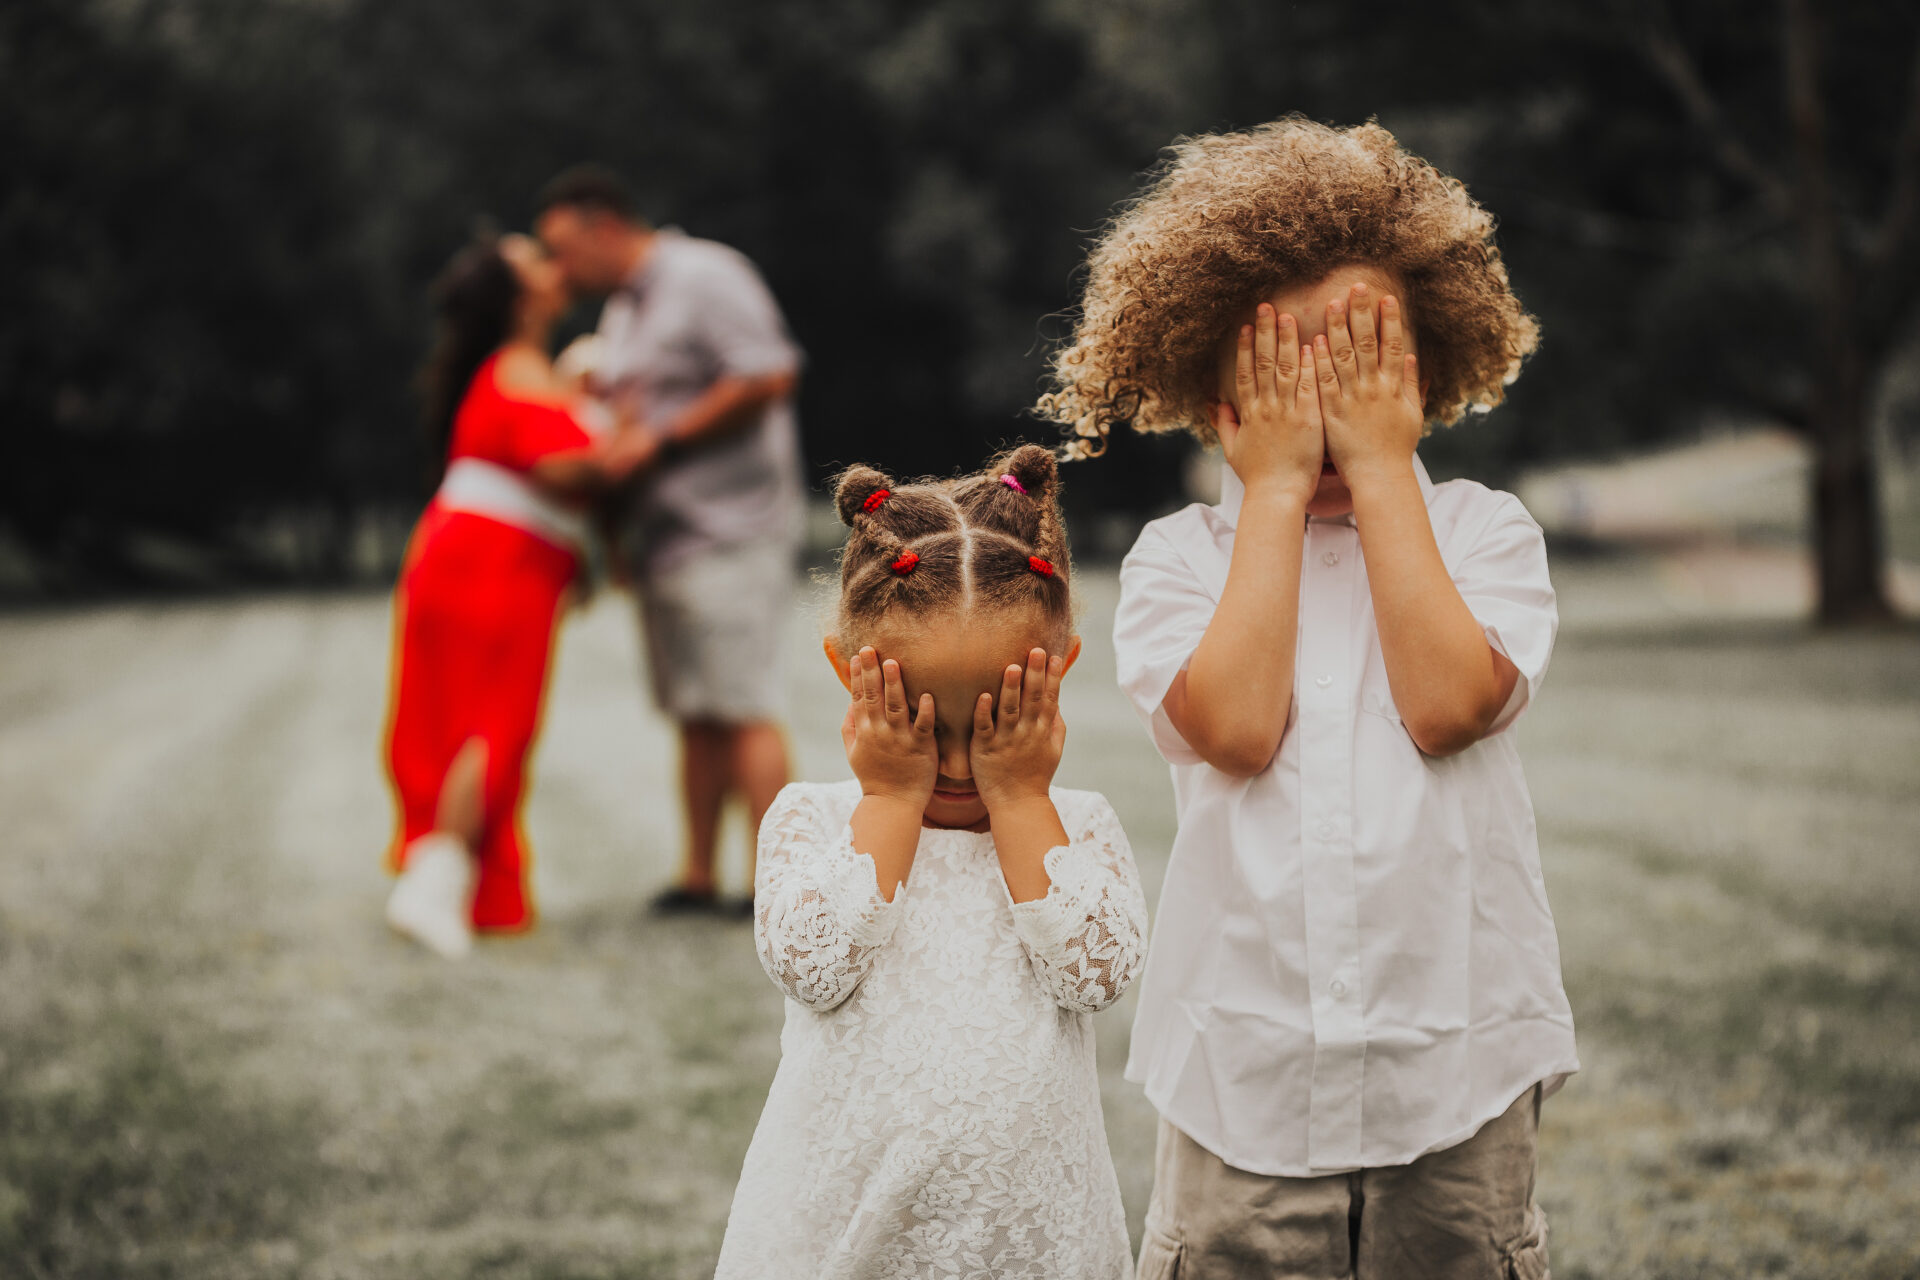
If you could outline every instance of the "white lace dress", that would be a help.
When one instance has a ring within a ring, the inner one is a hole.
[[[847,821],[859,799],[858,783],[789,785],[766,815],[759,841],[755,936],[763,966],[788,995],[781,1063],[744,1163],[720,1255],[718,1280],[956,1277],[1002,1280],[1118,1280],[1131,1275],[1128,1236],[1102,1118],[1091,1015],[1114,1001],[1132,980],[1143,957],[1147,910],[1129,848],[1111,806],[1096,792],[1052,791],[1072,842],[1045,855],[1051,887],[1044,899],[1013,904],[989,834],[924,829],[908,882],[889,904],[878,894],[873,860],[854,850]]]

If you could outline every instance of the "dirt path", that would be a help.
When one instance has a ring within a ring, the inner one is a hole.
[[[709,1274],[739,1163],[776,1060],[780,1001],[753,958],[747,926],[647,920],[640,904],[672,871],[678,839],[667,728],[641,706],[628,618],[608,597],[567,629],[530,809],[543,926],[448,967],[389,938],[378,922],[389,805],[377,762],[387,640],[383,598],[333,597],[55,612],[0,617],[0,1169],[0,1277],[689,1277]],[[1553,1217],[1556,1276],[1913,1276],[1920,1241],[1920,645],[1912,634],[1826,639],[1773,623],[1619,621],[1618,601],[1656,590],[1611,568],[1563,572],[1570,623],[1543,698],[1522,727],[1586,1071],[1548,1106],[1541,1196]],[[1172,824],[1168,780],[1111,683],[1111,580],[1090,577],[1086,657],[1067,688],[1071,743],[1062,781],[1112,796],[1156,889]],[[1151,1174],[1152,1113],[1120,1078],[1130,1001],[1100,1020],[1109,1130],[1136,1233]],[[839,776],[838,691],[801,626],[792,645],[796,759],[803,776]]]

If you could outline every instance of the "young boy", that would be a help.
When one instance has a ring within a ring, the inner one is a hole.
[[[1544,1278],[1546,1222],[1533,1201],[1538,1106],[1578,1065],[1526,786],[1509,728],[1539,685],[1558,625],[1540,530],[1515,498],[1466,480],[1432,484],[1414,449],[1426,426],[1497,404],[1538,333],[1510,289],[1485,211],[1376,124],[1341,130],[1291,118],[1243,133],[1188,139],[1094,249],[1082,320],[1042,410],[1071,425],[1092,455],[1116,422],[1151,432],[1192,428],[1226,454],[1223,500],[1149,523],[1123,565],[1115,635],[1119,679],[1173,770],[1179,825],[1145,972],[1128,1070],[1163,1115],[1140,1277]]]

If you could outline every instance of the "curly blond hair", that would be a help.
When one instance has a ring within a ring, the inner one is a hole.
[[[1219,339],[1252,305],[1284,288],[1314,283],[1342,265],[1373,267],[1400,283],[1428,390],[1427,420],[1443,425],[1498,404],[1538,339],[1538,325],[1514,295],[1493,237],[1494,220],[1457,182],[1406,151],[1377,122],[1341,129],[1291,116],[1242,132],[1183,138],[1172,145],[1144,191],[1120,209],[1090,251],[1086,287],[1074,333],[1053,358],[1051,388],[1034,406],[1038,416],[1060,423],[1072,436],[1068,456],[1097,456],[1118,424],[1153,433],[1188,430],[1213,444],[1207,409]]]

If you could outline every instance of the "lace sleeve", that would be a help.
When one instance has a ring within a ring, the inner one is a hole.
[[[1126,838],[1109,803],[1097,796],[1093,807],[1071,830],[1073,843],[1050,850],[1044,858],[1051,885],[1045,897],[1013,905],[1014,927],[1025,946],[1035,974],[1063,1009],[1095,1013],[1119,999],[1139,969],[1143,954],[1148,914],[1139,878]]]
[[[755,899],[755,942],[764,970],[793,999],[819,1012],[835,1008],[851,995],[871,967],[873,954],[892,935],[907,888],[900,886],[890,904],[879,894],[874,860],[854,850],[848,826],[831,821],[808,790],[794,785],[783,791],[765,816],[759,833]]]

